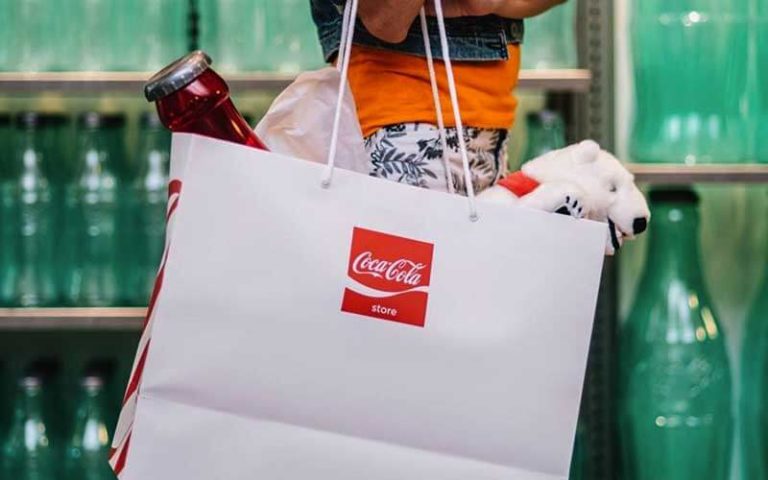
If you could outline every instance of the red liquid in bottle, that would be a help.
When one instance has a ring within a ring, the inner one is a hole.
[[[145,87],[145,94],[148,100],[156,102],[157,111],[163,124],[173,132],[193,133],[241,144],[264,150],[268,150],[265,144],[259,139],[231,101],[227,84],[217,73],[210,68],[211,60],[206,54],[200,51],[195,51],[175,61],[153,76]]]

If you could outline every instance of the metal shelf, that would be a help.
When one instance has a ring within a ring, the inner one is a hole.
[[[137,331],[142,329],[146,308],[43,308],[41,309],[0,309],[0,331],[71,330],[126,331]]]
[[[708,165],[677,165],[655,164],[628,164],[629,170],[634,173],[638,182],[654,184],[683,184],[706,183],[768,183],[768,164]]]
[[[51,91],[76,94],[88,94],[106,92],[118,92],[141,93],[145,82],[153,74],[149,72],[44,72],[26,73],[0,72],[0,93],[35,93]],[[588,70],[567,69],[563,70],[525,70],[520,73],[519,88],[555,91],[587,92],[591,83],[591,75]],[[234,91],[270,90],[281,90],[294,81],[295,75],[265,72],[225,74],[225,78]]]

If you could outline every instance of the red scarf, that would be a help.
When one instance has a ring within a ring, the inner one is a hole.
[[[508,190],[518,197],[524,196],[536,189],[540,185],[537,181],[526,175],[521,171],[517,171],[508,175],[500,180],[497,185],[507,189]]]

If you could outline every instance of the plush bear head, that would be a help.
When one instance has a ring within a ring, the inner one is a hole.
[[[635,184],[633,175],[610,153],[601,149],[595,141],[588,140],[545,154],[523,165],[522,172],[541,184],[564,182],[577,185],[585,194],[587,217],[592,220],[609,223],[610,241],[607,253],[611,254],[620,247],[625,238],[632,238],[646,230],[650,217],[650,212],[645,198]]]

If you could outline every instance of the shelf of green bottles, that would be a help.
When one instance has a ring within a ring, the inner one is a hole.
[[[0,331],[61,330],[92,330],[115,331],[139,331],[143,325],[146,308],[56,308],[12,309],[0,309]]]
[[[629,164],[629,170],[634,174],[636,179],[639,183],[658,184],[677,184],[716,183],[768,183],[768,164],[713,164],[709,165],[651,164],[636,164]]]
[[[151,73],[143,72],[42,72],[26,73],[0,72],[0,92],[19,92],[32,93],[52,91],[68,93],[129,92],[140,92]],[[591,83],[591,74],[588,70],[576,69],[559,69],[555,70],[525,70],[520,73],[519,88],[571,92],[587,92]],[[277,90],[287,87],[295,78],[296,74],[261,72],[224,74],[231,88],[236,91],[251,90]]]

